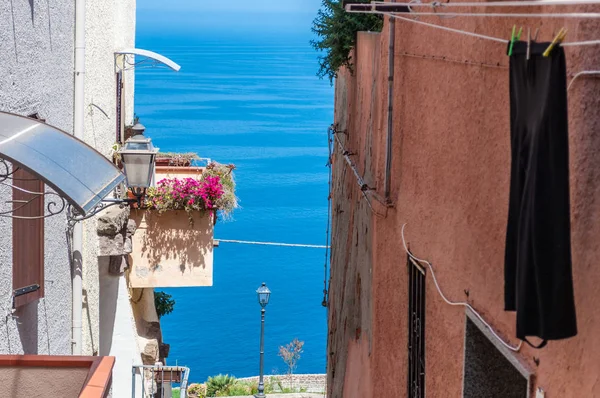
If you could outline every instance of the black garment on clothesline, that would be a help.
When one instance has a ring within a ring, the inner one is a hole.
[[[511,171],[509,206],[505,256],[505,310],[517,312],[517,337],[526,341],[526,336],[537,336],[545,340],[553,340],[571,337],[577,334],[571,264],[569,180],[569,159],[565,55],[562,47],[555,47],[549,57],[541,56],[550,43],[531,43],[529,62],[526,58],[527,42],[515,42],[510,60]]]

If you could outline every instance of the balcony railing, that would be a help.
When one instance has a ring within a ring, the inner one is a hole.
[[[171,398],[172,394],[173,384],[180,384],[180,398],[187,398],[187,392],[188,378],[190,370],[186,367],[174,366],[152,365],[134,365],[132,368],[132,398]]]

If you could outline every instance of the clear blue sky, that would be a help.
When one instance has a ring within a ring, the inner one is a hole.
[[[314,13],[319,7],[322,1],[318,0],[230,0],[172,0],[168,1],[162,0],[143,0],[137,2],[137,9],[140,11],[167,11],[169,10],[187,13],[194,12],[199,12],[211,14],[222,13],[236,10],[256,14],[308,13]]]
[[[183,31],[206,34],[208,32],[219,34],[229,33],[234,34],[264,33],[277,34],[305,34],[309,37],[311,24],[321,4],[321,0],[211,0],[142,0],[137,2],[137,14],[138,32],[146,33],[150,32],[167,35]]]

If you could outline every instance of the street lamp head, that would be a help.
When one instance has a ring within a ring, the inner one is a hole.
[[[154,161],[158,149],[152,145],[151,139],[147,138],[142,135],[134,135],[127,140],[119,152],[123,164],[127,182],[127,186],[137,195],[150,186],[152,181]]]
[[[270,296],[271,292],[268,288],[264,282],[263,282],[261,286],[257,289],[258,301],[262,308],[265,308],[269,301]]]
[[[133,126],[131,128],[132,133],[133,131],[133,135],[143,135],[143,134],[145,130],[146,129],[144,125],[138,122]]]

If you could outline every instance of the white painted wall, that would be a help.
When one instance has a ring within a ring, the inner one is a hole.
[[[74,1],[40,0],[20,1],[0,0],[0,110],[25,115],[37,113],[50,124],[72,134],[73,120]],[[0,354],[55,354],[63,355],[71,353],[71,278],[65,230],[66,220],[64,214],[45,219],[45,298],[21,308],[15,315],[19,318],[5,317],[11,305],[10,299],[12,292],[12,219],[0,217]],[[4,208],[5,202],[11,198],[11,190],[0,185],[0,208]]]
[[[113,383],[112,387],[113,397],[131,397],[131,378],[132,366],[141,364],[140,354],[134,330],[135,326],[125,276],[113,276],[108,273],[108,258],[104,257],[99,260],[100,288],[100,331],[99,354],[115,356],[116,360],[113,370]],[[141,380],[137,380],[136,391],[141,391]]]
[[[121,49],[135,47],[135,0],[88,0],[86,14],[86,66],[85,89],[85,125],[84,140],[95,148],[105,156],[109,157],[116,138],[116,123],[117,91],[114,58],[114,52]],[[95,218],[84,222],[83,263],[83,287],[84,291],[83,326],[83,355],[91,355],[99,353],[100,335],[100,279],[98,263],[98,242]],[[126,82],[124,120],[127,125],[133,118],[134,86],[134,72],[130,71],[125,74]]]
[[[0,110],[26,115],[37,113],[50,124],[72,133],[73,121],[74,2],[50,0],[0,0]],[[71,354],[71,275],[65,231],[66,219],[63,214],[46,219],[45,264],[45,298],[27,306],[15,314],[18,318],[4,317],[9,309],[12,289],[12,219],[0,217],[0,354],[56,354],[65,355]],[[99,261],[97,248],[96,221],[91,219],[84,225],[83,270],[84,304],[83,325],[83,355],[108,354],[117,356],[113,380],[113,397],[127,397],[131,387],[131,364],[141,363],[125,279],[108,275],[106,262]],[[135,0],[88,0],[86,18],[85,141],[104,155],[109,156],[116,132],[116,81],[114,65],[114,51],[134,47],[135,35]],[[126,73],[124,121],[129,124],[133,118],[134,76],[132,71]],[[0,205],[11,198],[11,190],[0,185]],[[101,107],[106,115],[91,104]]]
[[[84,223],[83,270],[83,284],[85,304],[83,310],[83,355],[114,355],[116,359],[113,375],[112,397],[131,397],[131,365],[142,363],[134,331],[134,324],[125,277],[108,275],[108,257],[98,257],[98,240],[96,232],[96,220],[92,219]],[[105,156],[111,157],[111,148],[116,141],[117,117],[117,91],[114,52],[122,49],[135,47],[135,0],[88,0],[86,14],[86,56],[85,107],[86,111],[84,140],[95,148]],[[125,72],[124,81],[125,107],[122,111],[125,124],[131,124],[133,117],[134,95],[134,70]]]

